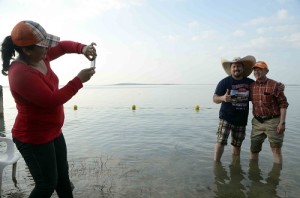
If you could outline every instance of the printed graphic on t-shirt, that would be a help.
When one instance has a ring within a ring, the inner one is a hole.
[[[238,110],[243,110],[247,109],[249,98],[249,86],[246,84],[240,84],[238,85],[232,85],[232,90],[230,92],[232,102],[232,106],[233,106]]]

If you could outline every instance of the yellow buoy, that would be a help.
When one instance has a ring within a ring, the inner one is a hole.
[[[199,105],[196,105],[195,107],[195,111],[199,111],[200,109]]]
[[[76,110],[78,109],[77,105],[74,105],[73,109]]]
[[[132,105],[132,110],[136,110],[136,105]]]

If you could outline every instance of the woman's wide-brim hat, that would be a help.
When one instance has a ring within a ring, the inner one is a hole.
[[[221,61],[223,68],[228,75],[231,75],[231,70],[230,68],[232,63],[242,63],[244,67],[243,72],[243,76],[245,77],[249,76],[252,72],[252,67],[255,65],[256,61],[255,57],[250,55],[249,55],[242,58],[238,57],[235,58],[231,61],[224,59],[221,60]]]

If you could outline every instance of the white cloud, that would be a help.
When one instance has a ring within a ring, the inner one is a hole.
[[[247,24],[255,26],[267,23],[268,21],[269,20],[265,17],[256,17],[258,18],[251,19],[251,20],[247,22]]]
[[[261,28],[257,28],[256,31],[258,34],[264,34],[267,30],[267,28],[263,27],[259,27]]]
[[[292,34],[288,36],[286,36],[282,39],[285,41],[286,41],[293,46],[300,48],[300,32],[297,32]]]
[[[296,32],[298,33],[295,33],[291,35],[290,35],[288,40],[291,42],[299,42],[300,44],[300,32]]]
[[[199,35],[195,35],[191,37],[193,38],[190,40],[196,41],[200,39],[200,36]]]
[[[197,35],[196,36],[192,36],[192,41],[197,41],[201,38]]]
[[[218,49],[218,51],[222,51],[226,48],[224,46],[220,46],[216,49]]]
[[[59,29],[66,30],[66,28],[70,28],[68,32],[72,31],[72,27],[79,29],[77,24],[84,24],[86,20],[94,19],[109,11],[114,10],[118,10],[127,8],[133,6],[138,6],[142,5],[147,0],[88,0],[84,1],[80,0],[42,0],[44,1],[36,0],[27,0],[5,1],[0,0],[1,6],[6,8],[1,14],[10,20],[5,20],[1,22],[3,27],[10,27],[7,29],[12,29],[16,22],[23,20],[37,20],[41,25],[45,25],[47,31],[53,31],[54,34]],[[11,12],[12,9],[15,12]]]
[[[283,9],[281,10],[279,10],[276,14],[276,16],[277,18],[283,20],[281,19],[285,19],[288,18],[288,14],[287,10]]]
[[[200,26],[198,25],[200,24],[196,21],[191,21],[193,22],[188,23],[188,27],[193,28]]]
[[[36,7],[45,8],[53,7],[54,4],[56,9],[65,8],[70,8],[71,10],[75,8],[81,8],[83,12],[85,7],[86,8],[92,8],[97,9],[100,11],[110,10],[117,9],[122,9],[122,8],[134,5],[139,5],[143,4],[146,0],[84,0],[86,1],[78,0],[63,0],[65,1],[57,0],[42,0],[44,1],[36,0],[18,0],[18,4],[20,4],[24,6],[28,5],[30,6],[35,5]]]
[[[294,31],[298,28],[297,27],[296,25],[291,25],[287,24],[289,25],[282,25],[274,26],[260,27],[256,29],[256,32],[259,34],[264,34],[270,32],[289,32]]]
[[[215,39],[217,36],[217,32],[213,30],[207,30],[209,31],[204,31],[201,36],[202,39]]]
[[[174,41],[178,40],[179,36],[175,35],[168,35],[164,37],[166,39],[170,41]]]
[[[251,25],[256,26],[268,24],[276,24],[278,23],[286,20],[289,19],[288,12],[288,11],[284,9],[282,9],[278,11],[277,10],[276,14],[269,16],[263,17],[259,17],[252,19],[245,23],[248,25]]]
[[[260,37],[250,40],[248,44],[247,45],[248,48],[257,49],[255,48],[260,49],[267,48],[271,45],[272,41],[272,39],[267,37]]]
[[[289,3],[294,0],[277,0],[278,2],[284,4]]]
[[[276,37],[270,36],[269,37],[263,36],[258,37],[251,40],[246,44],[242,46],[244,47],[242,48],[246,48],[246,49],[255,51],[264,49],[266,51],[271,51],[272,48],[281,49],[288,49],[292,47],[300,48],[300,32],[296,32],[298,33],[294,33],[287,36]]]
[[[217,32],[214,30],[206,30],[208,31],[204,31],[197,35],[194,35],[192,38],[193,41],[202,40],[207,40],[216,39],[218,36]]]
[[[39,21],[44,20],[49,20],[50,15],[46,13],[52,13],[51,14],[51,20],[54,20],[58,22],[63,18],[64,20],[77,21],[83,21],[94,17],[100,15],[105,12],[112,10],[118,10],[126,8],[132,6],[138,6],[143,4],[146,0],[84,0],[86,1],[78,0],[63,0],[65,1],[57,0],[42,0],[44,1],[36,0],[17,0],[17,3],[21,12],[22,12],[24,16],[34,17],[39,16]],[[7,8],[11,7],[12,8],[7,10],[15,9],[16,2],[11,1],[7,4]],[[50,12],[48,8],[53,8]],[[32,10],[36,10],[33,13]]]
[[[298,22],[294,20],[293,16],[289,16],[288,11],[285,9],[279,9],[275,14],[265,17],[260,17],[250,20],[247,24],[258,27],[255,30],[258,35],[263,35],[267,36],[269,33],[270,37],[270,38],[274,39],[274,42],[280,42],[284,41],[279,38],[285,37],[293,32],[298,31],[300,27]],[[286,44],[286,41],[282,42]]]
[[[241,30],[237,30],[232,34],[235,36],[239,36],[237,37],[244,36],[246,34],[245,31]]]

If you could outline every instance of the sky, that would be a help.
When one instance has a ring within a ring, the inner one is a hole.
[[[48,33],[58,36],[63,40],[70,40],[87,44],[95,41],[98,55],[96,63],[96,73],[90,81],[85,84],[92,85],[105,85],[123,83],[217,84],[226,75],[221,64],[221,58],[231,60],[236,57],[243,57],[251,54],[258,60],[264,60],[268,65],[270,70],[268,77],[286,84],[300,84],[300,0],[179,0],[42,0],[0,0],[0,36],[1,42],[10,33],[15,24],[22,20],[32,20],[41,24]],[[76,54],[69,54],[51,62],[52,68],[59,77],[62,86],[78,74],[80,70],[89,67],[90,63],[84,56]],[[0,75],[0,85],[8,85],[7,77]],[[249,78],[254,78],[252,73]]]

